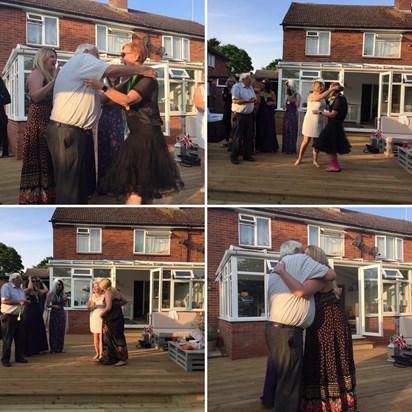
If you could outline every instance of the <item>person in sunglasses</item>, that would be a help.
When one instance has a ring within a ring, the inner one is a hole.
[[[75,55],[61,69],[54,85],[53,102],[53,107],[46,133],[47,144],[51,154],[56,186],[56,204],[88,204],[87,181],[84,177],[86,168],[88,149],[88,138],[92,129],[96,124],[99,118],[101,110],[99,91],[88,87],[83,80],[87,78],[100,79],[106,76],[132,76],[137,74],[156,77],[156,72],[152,69],[144,66],[114,65],[101,61],[97,47],[90,44],[81,44],[76,48]],[[101,89],[105,85],[101,83]]]
[[[162,121],[158,104],[158,82],[152,78],[137,75],[132,77],[119,89],[105,87],[102,81],[92,78],[85,78],[85,84],[95,90],[103,89],[105,97],[124,107],[127,121],[130,132],[126,140],[116,153],[104,179],[103,186],[107,192],[115,194],[118,198],[125,199],[125,204],[150,204],[156,198],[179,191],[184,185],[176,164],[170,153],[161,129]],[[143,41],[136,39],[123,46],[121,58],[126,67],[140,67],[148,56],[146,47]]]

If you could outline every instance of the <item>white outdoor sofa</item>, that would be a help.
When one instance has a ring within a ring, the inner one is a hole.
[[[381,116],[381,124],[382,140],[385,144],[386,142],[385,153],[386,156],[393,156],[394,152],[393,153],[394,143],[401,143],[405,141],[412,145],[412,119],[405,116],[396,116],[398,117],[391,116],[389,117],[385,116]]]

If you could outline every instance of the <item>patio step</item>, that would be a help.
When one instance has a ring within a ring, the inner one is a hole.
[[[353,349],[354,351],[361,350],[370,350],[374,348],[375,346],[374,342],[363,339],[356,339],[352,340]]]

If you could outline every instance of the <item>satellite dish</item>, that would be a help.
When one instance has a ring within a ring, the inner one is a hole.
[[[160,47],[156,52],[156,54],[162,57],[163,56],[164,56],[166,51],[164,47]]]
[[[362,236],[356,236],[356,237],[352,244],[353,245],[359,248],[361,248],[363,244]]]
[[[379,253],[379,251],[377,247],[372,247],[368,253],[370,255],[374,257],[376,257]]]

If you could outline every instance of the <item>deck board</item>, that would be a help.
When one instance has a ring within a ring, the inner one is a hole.
[[[352,143],[352,153],[340,157],[342,171],[338,173],[329,173],[324,170],[328,165],[327,156],[321,152],[319,156],[320,169],[315,168],[311,163],[311,150],[307,150],[301,166],[293,166],[296,157],[279,153],[258,153],[254,155],[256,162],[243,162],[239,165],[230,164],[228,152],[217,143],[208,143],[208,204],[373,204],[410,204],[412,200],[412,175],[399,166],[397,157],[387,157],[383,154],[362,153],[369,138],[365,136],[348,136]]]
[[[387,361],[387,347],[379,346],[372,350],[358,350],[354,352],[356,367],[358,402],[358,410],[364,412],[375,412],[377,408],[382,411],[389,412],[396,412],[402,410],[412,410],[412,382],[410,378],[411,368],[402,369],[394,367],[392,363]],[[208,411],[231,411],[246,412],[264,410],[260,402],[261,391],[263,387],[266,364],[266,357],[259,357],[232,361],[228,358],[217,358],[208,360]]]

